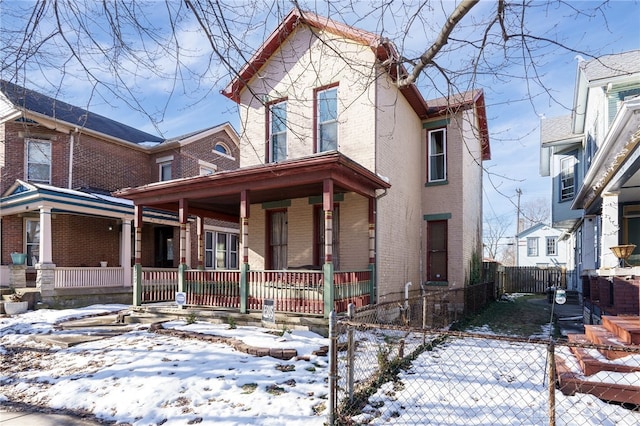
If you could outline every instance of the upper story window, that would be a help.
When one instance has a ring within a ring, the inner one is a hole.
[[[198,160],[199,174],[200,175],[210,175],[216,172],[217,171],[217,167],[216,165],[202,160]]]
[[[287,109],[286,111],[287,104],[285,100],[280,102],[274,103],[269,106],[269,162],[278,162],[286,159],[287,155]]]
[[[428,182],[435,182],[446,181],[447,177],[446,162],[446,128],[428,131]]]
[[[549,256],[556,256],[557,254],[557,237],[553,236],[554,237],[546,237],[546,255]]]
[[[51,184],[51,142],[46,140],[27,139],[26,144],[27,154],[26,152],[27,164],[26,170],[27,172],[27,180],[31,182]]]
[[[574,157],[566,157],[561,160],[560,165],[561,170],[560,175],[560,201],[565,201],[573,199],[575,194],[575,161]]]
[[[173,156],[164,156],[166,157],[157,158],[156,161],[159,167],[159,181],[167,181],[172,179],[172,164]]]
[[[328,89],[320,90],[316,92],[317,135],[317,148],[318,152],[332,151],[338,149],[338,130],[337,91],[337,87],[333,87]]]
[[[217,142],[214,147],[214,151],[226,155],[230,155],[229,150],[223,143]]]
[[[528,237],[527,240],[527,256],[532,257],[538,256],[538,242],[539,238],[537,237]]]

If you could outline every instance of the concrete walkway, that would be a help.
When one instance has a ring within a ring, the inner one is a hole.
[[[7,408],[3,406],[0,410],[0,425],[5,426],[91,426],[108,424],[85,418],[62,414],[33,412],[26,409],[16,408],[16,412],[11,408]]]

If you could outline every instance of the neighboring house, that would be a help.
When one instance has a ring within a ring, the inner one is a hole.
[[[93,280],[96,286],[131,286],[133,204],[129,201],[111,196],[111,192],[127,187],[149,184],[154,182],[238,168],[238,136],[229,124],[225,124],[167,140],[5,81],[0,81],[0,263],[0,284],[7,284],[11,252],[27,253],[27,275],[33,280],[52,282],[55,278],[57,287],[68,285],[60,280]],[[175,250],[179,238],[177,217],[160,211],[144,211],[144,224],[148,241],[141,260],[147,267],[175,267],[181,262]],[[209,229],[208,240],[227,238],[230,247],[228,255],[237,252],[238,229],[236,223],[207,221],[204,229]],[[190,232],[192,249],[188,250],[186,262],[195,262],[197,255],[195,232]],[[109,271],[94,271],[92,278],[80,278],[82,273],[100,266],[101,262],[107,262]],[[207,266],[214,267],[215,252]],[[238,268],[236,262],[225,264],[230,268]]]
[[[541,223],[533,226],[523,231],[516,235],[517,243],[517,261],[516,266],[523,266],[547,268],[548,267],[556,267],[567,268],[568,248],[566,240],[562,238],[564,232]]]
[[[577,274],[585,297],[592,303],[597,319],[603,311],[610,314],[623,313],[639,314],[638,280],[622,278],[640,274],[640,51],[636,50],[578,62],[573,114],[569,116],[542,120],[541,133],[543,160],[542,174],[553,177],[553,226],[570,233]],[[624,266],[615,254],[612,247],[630,244],[637,246]]]
[[[414,293],[423,288],[461,288],[477,279],[482,258],[482,161],[491,158],[483,92],[474,91],[426,102],[414,84],[398,89],[396,72],[403,72],[394,47],[383,38],[307,12],[293,10],[222,93],[239,105],[242,128],[240,139],[240,169],[210,177],[197,177],[123,191],[118,194],[133,201],[137,207],[154,208],[174,206],[172,210],[183,215],[192,214],[191,205],[200,210],[237,216],[241,226],[243,275],[252,283],[256,276],[253,271],[281,271],[295,269],[322,271],[326,291],[352,271],[371,271],[366,277],[373,287],[371,303],[403,299],[407,282]]]

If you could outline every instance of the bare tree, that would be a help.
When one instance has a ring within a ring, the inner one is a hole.
[[[546,8],[549,13],[588,14],[606,25],[606,4],[575,4],[563,1],[531,2],[524,0],[519,2],[464,0],[459,3],[429,0],[419,1],[391,0],[374,7],[358,2],[321,2],[245,0],[167,0],[163,1],[117,0],[98,2],[90,0],[36,2],[4,1],[0,5],[2,15],[0,77],[50,93],[80,84],[86,84],[87,102],[111,102],[114,97],[123,100],[128,106],[144,113],[157,125],[163,120],[169,103],[176,97],[188,97],[190,106],[211,95],[238,74],[257,47],[292,8],[312,11],[341,22],[368,30],[393,43],[398,53],[387,65],[398,67],[400,74],[396,84],[400,86],[420,82],[435,95],[448,95],[473,88],[478,77],[489,75],[498,84],[515,78],[522,79],[531,97],[546,93],[553,100],[553,95],[546,88],[538,67],[552,50],[562,49],[590,57],[589,53],[564,44],[556,33],[541,34],[528,27],[528,17],[534,10]],[[164,96],[148,105],[147,94],[139,88],[151,86]]]
[[[520,215],[522,222],[521,230],[525,230],[538,224],[543,224],[550,225],[551,216],[550,213],[550,200],[543,198],[539,198],[532,200],[530,200],[522,204],[521,209],[521,215]]]
[[[483,244],[486,257],[509,266],[509,252],[513,250],[513,243],[514,239],[510,232],[512,223],[513,222],[496,217],[485,221],[483,225]]]

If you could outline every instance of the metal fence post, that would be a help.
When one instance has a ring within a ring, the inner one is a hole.
[[[549,426],[555,426],[555,381],[556,371],[554,351],[554,342],[550,340],[548,347],[548,352],[549,374],[548,378],[549,404]]]
[[[334,412],[336,408],[337,396],[337,355],[338,349],[337,334],[337,314],[332,310],[329,315],[329,375],[328,379],[329,393],[328,422],[329,425],[334,425]]]
[[[348,342],[348,356],[346,365],[347,369],[347,385],[349,401],[351,402],[353,401],[354,379],[354,367],[355,355],[354,334],[353,327],[348,326],[347,336]]]

